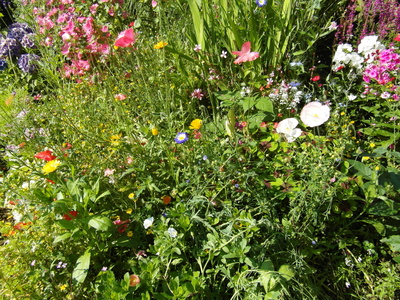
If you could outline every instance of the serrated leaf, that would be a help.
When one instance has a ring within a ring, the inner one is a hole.
[[[72,278],[74,282],[80,284],[84,282],[88,273],[89,269],[91,253],[90,253],[89,249],[85,251],[85,253],[78,258],[76,266],[72,274]]]
[[[106,231],[113,225],[112,221],[108,218],[103,216],[95,216],[97,217],[93,217],[88,223],[88,225],[96,229],[97,230]]]

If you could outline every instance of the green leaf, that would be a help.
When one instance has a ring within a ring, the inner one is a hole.
[[[256,108],[265,112],[268,112],[273,113],[273,106],[272,102],[269,98],[265,97],[263,97],[255,104]]]
[[[382,242],[388,244],[392,251],[400,251],[400,235],[393,235],[388,238],[384,238],[380,240]]]
[[[72,274],[72,278],[74,282],[75,283],[79,284],[83,283],[87,275],[89,270],[90,260],[91,254],[89,249],[85,251],[85,253],[78,258],[76,266]]]
[[[266,271],[274,271],[274,266],[271,260],[269,259],[265,261],[261,264],[260,269]]]
[[[113,225],[112,221],[108,218],[103,216],[94,216],[88,223],[88,225],[96,229],[97,230],[106,231]]]
[[[242,103],[243,109],[245,113],[247,111],[255,105],[255,99],[252,97],[245,97]]]
[[[369,214],[380,216],[391,216],[396,214],[398,212],[391,207],[389,205],[387,202],[381,201],[382,202],[374,203],[372,204],[368,211]]]
[[[71,234],[69,231],[68,233],[66,233],[62,235],[58,236],[54,239],[53,244],[55,244],[68,238],[72,235]]]
[[[372,173],[372,171],[368,166],[361,162],[353,160],[348,160],[348,161],[352,167],[357,170],[359,174],[368,179],[369,179]]]
[[[294,270],[293,270],[292,266],[285,264],[283,266],[282,264],[278,271],[286,280],[289,280],[293,278],[295,274]]]
[[[385,227],[381,222],[374,220],[360,220],[360,222],[363,222],[371,225],[374,226],[374,227],[380,235],[384,235],[385,233]]]

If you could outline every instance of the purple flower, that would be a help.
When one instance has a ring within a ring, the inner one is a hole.
[[[189,137],[188,133],[184,132],[181,132],[177,134],[174,140],[175,140],[176,143],[181,144],[186,142],[187,140],[188,142]]]
[[[13,38],[0,38],[0,57],[15,57],[19,55],[20,53],[21,47],[17,40]]]
[[[13,38],[21,42],[23,38],[25,35],[33,33],[33,30],[25,23],[13,23],[13,24],[9,26],[7,36],[7,38]]]
[[[21,70],[26,73],[33,73],[37,70],[37,66],[36,62],[41,58],[37,55],[33,54],[23,54],[19,57],[18,61],[18,65]]]
[[[261,7],[265,6],[267,3],[267,1],[265,0],[257,0],[255,1],[258,6]]]
[[[34,34],[27,34],[23,36],[21,42],[22,47],[32,49],[36,48],[36,45],[34,43],[32,38]]]

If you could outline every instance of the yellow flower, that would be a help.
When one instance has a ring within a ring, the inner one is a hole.
[[[122,136],[122,134],[117,134],[119,135],[113,135],[110,137],[110,141],[113,146],[118,146],[120,143],[119,139],[120,140]]]
[[[161,49],[167,45],[169,44],[166,42],[160,41],[160,42],[154,45],[154,49]]]
[[[132,212],[132,208],[130,208],[126,210],[127,215],[128,214],[131,214]]]
[[[158,135],[159,133],[158,129],[157,128],[153,128],[151,129],[152,135]]]
[[[131,231],[130,230],[127,234],[128,237],[132,237],[133,236],[133,232]]]
[[[370,143],[370,147],[373,148],[377,145],[374,143]]]
[[[42,170],[45,176],[46,175],[50,173],[55,171],[61,163],[59,160],[50,160],[52,161],[48,161],[43,167]]]
[[[134,199],[135,195],[134,193],[130,193],[128,196],[129,199]]]
[[[67,284],[64,284],[59,286],[60,291],[64,291],[68,286]]]
[[[199,130],[202,126],[202,120],[200,119],[196,119],[192,121],[190,126],[189,127],[190,129],[194,129]]]

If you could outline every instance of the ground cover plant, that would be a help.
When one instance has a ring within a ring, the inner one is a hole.
[[[1,28],[0,43],[0,192],[1,198],[0,295],[3,299],[398,299],[400,295],[400,241],[399,222],[400,196],[399,110],[400,21],[397,1],[254,0],[162,1],[107,0],[93,1],[55,0],[26,0],[20,2],[2,1],[0,5],[7,15]]]

